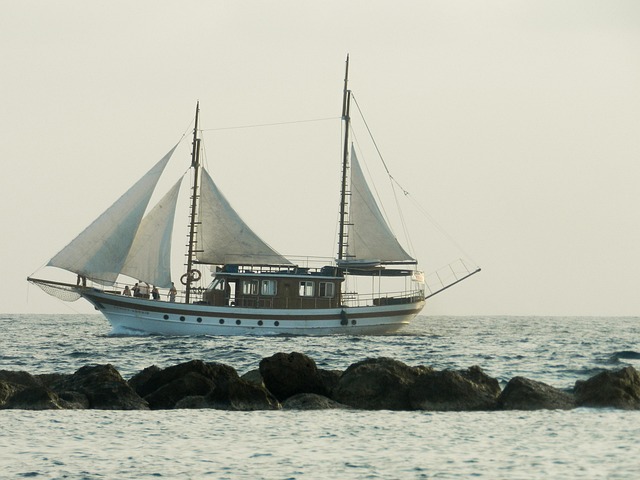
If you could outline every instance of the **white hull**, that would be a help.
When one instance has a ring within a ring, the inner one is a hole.
[[[395,305],[333,308],[329,309],[259,309],[232,307],[217,307],[206,305],[173,303],[120,296],[91,289],[82,291],[82,296],[96,307],[111,323],[114,333],[138,332],[148,334],[171,335],[329,335],[333,334],[356,335],[369,335],[393,333],[407,325],[423,308],[425,301]]]

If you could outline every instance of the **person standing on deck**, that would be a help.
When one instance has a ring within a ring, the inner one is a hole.
[[[172,281],[170,289],[168,293],[169,301],[171,302],[175,302],[176,297],[177,293],[177,290],[173,282]]]

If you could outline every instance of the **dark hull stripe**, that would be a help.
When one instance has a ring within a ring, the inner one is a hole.
[[[193,308],[186,308],[179,304],[167,302],[123,297],[91,291],[89,292],[82,292],[82,296],[98,307],[103,304],[126,309],[162,313],[169,315],[207,317],[215,318],[220,317],[231,317],[235,319],[256,319],[285,321],[289,320],[298,321],[336,320],[341,318],[340,314],[344,309],[348,315],[349,319],[395,316],[399,314],[405,315],[419,313],[422,309],[424,302],[406,304],[392,306],[396,308],[370,306],[366,307],[350,307],[327,309],[333,313],[313,314],[314,309],[294,309],[286,310],[282,309],[272,313],[267,312],[266,309],[255,309],[255,313],[246,313],[238,311],[243,307],[217,307],[192,305]]]

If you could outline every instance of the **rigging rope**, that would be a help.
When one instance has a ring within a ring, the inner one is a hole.
[[[316,122],[339,119],[341,117],[328,117],[324,118],[302,120],[283,122],[268,123],[260,124],[242,125],[238,126],[222,127],[206,129],[200,131],[213,131],[228,130],[237,129],[252,128],[272,126],[276,126],[292,124],[303,123]]]
[[[391,188],[394,198],[404,236],[408,244],[411,255],[415,255],[415,251],[403,213],[398,199],[396,190],[393,185],[396,184],[403,192],[405,196],[408,194],[391,174],[372,133],[367,123],[363,113],[355,97],[352,92],[352,97],[371,140],[379,157],[390,180]],[[384,204],[380,201],[380,197],[375,186],[373,186],[379,201],[379,205],[382,209],[385,217],[389,218],[384,208]],[[353,132],[354,139],[356,137],[355,132]],[[358,143],[357,138],[356,139],[356,143]]]
[[[351,94],[359,113],[374,146],[387,173],[392,184],[395,183],[405,196],[410,199],[419,212],[423,214],[436,228],[447,239],[465,256],[471,260],[472,258],[444,229],[427,210],[418,203],[413,197],[391,174],[374,138],[372,133],[367,123],[363,113],[353,93]],[[402,226],[410,248],[413,249],[407,230],[403,215],[399,207],[402,225]],[[395,189],[391,188],[395,197],[396,193]]]

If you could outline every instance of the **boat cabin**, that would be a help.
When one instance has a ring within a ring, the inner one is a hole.
[[[338,268],[327,266],[317,269],[294,267],[273,269],[266,267],[253,268],[234,265],[226,265],[217,269],[213,281],[206,290],[203,297],[204,303],[215,306],[234,306],[248,308],[303,309],[334,308],[341,306],[341,283],[345,280]]]

